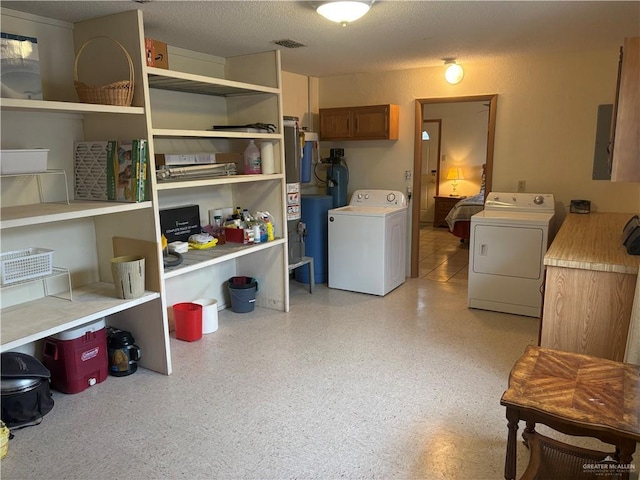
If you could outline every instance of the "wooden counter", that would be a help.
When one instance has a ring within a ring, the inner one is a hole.
[[[623,227],[633,214],[625,213],[596,213],[568,215],[545,256],[546,274],[543,314],[540,331],[540,345],[547,348],[591,355],[617,361],[624,360],[640,261],[640,256],[629,255],[621,243]]]
[[[544,258],[545,265],[580,269],[622,273],[636,275],[640,267],[640,256],[629,255],[621,242],[623,228],[633,215],[628,213],[604,213],[596,212],[588,214],[568,214],[561,228],[547,252]]]

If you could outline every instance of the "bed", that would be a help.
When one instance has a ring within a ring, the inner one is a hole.
[[[476,195],[462,199],[454,205],[445,218],[451,233],[457,237],[463,242],[470,239],[470,221],[472,216],[484,209],[486,176],[484,171],[485,165],[483,167],[482,182],[480,192]]]
[[[474,196],[463,199],[456,203],[446,216],[445,219],[449,227],[450,232],[462,241],[470,239],[470,222],[471,216],[483,210],[484,208],[484,191]]]

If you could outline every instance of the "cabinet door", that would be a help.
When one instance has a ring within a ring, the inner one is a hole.
[[[636,283],[636,275],[611,272],[547,266],[544,299],[544,308],[540,336],[540,346],[559,350],[591,355],[620,362],[624,359]]]
[[[625,38],[619,82],[619,90],[617,99],[615,115],[615,131],[613,147],[612,170],[611,181],[640,182],[640,37]]]
[[[346,140],[352,137],[353,120],[352,111],[350,108],[331,108],[329,109],[320,109],[319,113],[320,119],[320,138],[323,140]]]
[[[378,106],[358,107],[353,109],[354,126],[353,137],[359,139],[390,139],[390,105],[382,105]]]

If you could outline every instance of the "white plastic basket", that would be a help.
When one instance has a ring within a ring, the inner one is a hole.
[[[32,247],[27,249],[2,253],[0,256],[1,284],[5,285],[48,275],[52,274],[53,268],[52,259],[54,251],[41,248]]]

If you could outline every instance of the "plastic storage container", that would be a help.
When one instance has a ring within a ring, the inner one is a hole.
[[[39,173],[47,171],[48,149],[16,149],[12,150],[0,150],[0,174],[4,175],[19,174]]]
[[[51,274],[53,270],[53,257],[54,251],[41,248],[33,247],[21,250],[7,252],[0,254],[0,259],[1,285],[5,285],[22,281],[46,276]]]
[[[236,313],[247,313],[254,310],[256,293],[258,288],[257,282],[253,277],[239,276],[229,278],[228,282],[228,286],[231,302],[232,311]]]
[[[173,304],[173,310],[175,325],[175,330],[176,338],[182,340],[190,342],[200,340],[202,337],[202,305],[188,302]]]
[[[102,319],[95,322],[45,338],[43,349],[43,363],[51,373],[51,387],[61,392],[70,394],[77,393],[105,380],[108,375],[108,360],[106,330],[105,321]]]

